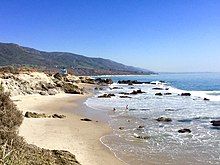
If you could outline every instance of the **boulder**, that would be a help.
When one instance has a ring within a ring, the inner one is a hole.
[[[172,95],[172,93],[164,93],[164,95]]]
[[[49,94],[45,91],[40,91],[39,94],[44,96]]]
[[[149,139],[150,137],[149,136],[145,136],[139,135],[135,133],[132,135],[136,138],[141,139]]]
[[[157,122],[171,122],[173,120],[170,118],[161,117],[155,120],[159,121]]]
[[[134,91],[129,94],[137,94],[146,93],[140,90],[142,89],[137,89],[139,90],[132,90]]]
[[[191,93],[181,93],[181,96],[191,96]]]
[[[191,130],[186,128],[178,130],[179,133],[191,133]]]
[[[210,101],[210,99],[204,98],[204,101]]]
[[[213,126],[220,126],[220,120],[215,120],[217,121],[214,120],[210,122],[210,124],[211,122]]]
[[[52,118],[65,118],[67,116],[63,115],[54,114],[53,113]]]
[[[83,121],[93,121],[91,119],[87,118],[83,118],[79,120]]]
[[[24,116],[27,118],[45,118],[49,117],[45,114],[44,113],[40,114],[39,114],[35,112],[31,112],[27,111]]]
[[[161,93],[157,93],[154,95],[159,96],[163,96],[163,94]]]
[[[97,97],[100,98],[110,98],[116,95],[114,94],[104,94]]]

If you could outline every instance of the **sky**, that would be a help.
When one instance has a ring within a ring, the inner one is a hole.
[[[113,60],[124,64],[143,68],[158,72],[220,72],[220,0],[0,0],[0,42],[7,43],[13,43],[45,51],[60,51],[76,53],[90,57],[99,57]]]

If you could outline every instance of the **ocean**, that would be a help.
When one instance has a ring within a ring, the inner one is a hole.
[[[113,133],[103,137],[99,140],[112,151],[118,158],[131,165],[162,164],[176,165],[177,164],[191,164],[195,165],[200,164],[220,164],[220,127],[214,126],[210,123],[213,120],[220,120],[220,73],[163,73],[158,75],[142,76],[106,76],[101,78],[110,78],[115,82],[108,86],[104,86],[102,90],[96,91],[94,96],[86,100],[86,105],[91,108],[105,112],[110,117],[109,124],[113,131]],[[116,83],[120,80],[137,80],[143,82],[153,82],[150,84],[137,84],[129,85]],[[161,117],[170,118],[172,122],[159,122],[155,120]],[[110,98],[99,98],[97,97],[106,93],[115,94]],[[140,90],[145,93],[123,95],[126,93],[131,93],[135,90]],[[182,129],[189,129],[191,133],[178,133]],[[192,96],[181,96],[181,93],[190,93]],[[119,96],[128,96],[128,98],[122,98]],[[161,93],[158,95],[154,94]]]

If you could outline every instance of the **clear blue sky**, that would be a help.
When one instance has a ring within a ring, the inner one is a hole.
[[[156,71],[179,71],[183,72],[208,71],[216,71],[220,72],[220,0],[0,0],[0,42],[5,42],[16,43],[25,46],[47,51],[61,51],[77,53],[92,57],[100,57],[109,59],[129,65],[140,67]]]

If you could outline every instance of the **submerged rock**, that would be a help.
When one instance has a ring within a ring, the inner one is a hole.
[[[179,133],[191,133],[191,130],[186,128],[178,130]]]
[[[210,99],[205,98],[202,100],[206,101],[210,101]]]
[[[170,118],[161,117],[155,120],[159,121],[157,122],[171,122],[173,120]]]

